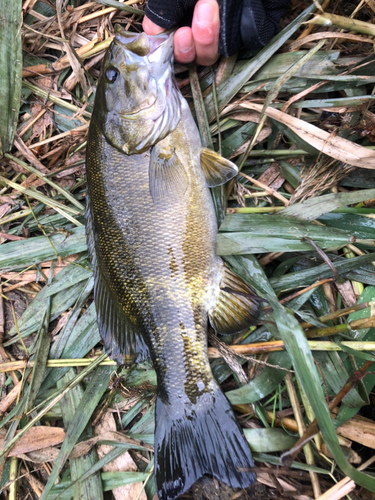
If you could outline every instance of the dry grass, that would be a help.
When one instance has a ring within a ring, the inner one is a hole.
[[[373,498],[375,479],[359,470],[372,470],[375,435],[373,390],[375,273],[373,253],[375,229],[375,120],[373,115],[375,74],[373,0],[324,1],[324,12],[306,15],[295,27],[296,18],[313,3],[293,1],[283,24],[283,38],[273,40],[265,50],[220,60],[212,69],[175,66],[178,87],[195,110],[203,141],[237,162],[243,173],[227,190],[228,206],[215,202],[219,219],[225,218],[218,237],[218,252],[269,302],[256,328],[223,341],[213,338],[209,352],[214,373],[237,412],[256,459],[258,484],[247,491],[233,492],[213,481],[201,481],[183,498],[321,498]],[[117,368],[102,352],[92,300],[92,273],[87,259],[83,223],[85,196],[85,144],[101,61],[111,41],[116,23],[139,33],[144,1],[126,1],[120,10],[112,8],[113,2],[26,0],[22,3],[22,94],[13,145],[0,159],[0,348],[2,476],[0,490],[4,499],[153,499],[155,492],[152,475],[153,411],[156,377],[150,364]],[[300,435],[314,437],[304,447],[297,442]],[[12,124],[4,114],[7,135],[11,134]],[[337,433],[332,422],[341,421]]]

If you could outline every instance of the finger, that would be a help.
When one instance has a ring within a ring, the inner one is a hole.
[[[219,7],[216,0],[199,0],[195,7],[192,25],[192,31],[196,54],[196,60],[198,64],[205,65],[207,66],[212,64],[218,59],[218,45],[220,26]]]
[[[164,31],[164,28],[161,27],[153,22],[146,16],[145,15],[142,23],[143,31],[148,35],[156,35]]]
[[[184,64],[192,62],[195,58],[195,49],[193,37],[191,28],[187,27],[184,27],[177,30],[174,36],[174,52],[176,61]]]

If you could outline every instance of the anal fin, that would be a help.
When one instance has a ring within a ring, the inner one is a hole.
[[[93,221],[90,201],[87,192],[86,218],[86,235],[89,253],[94,270],[94,298],[97,315],[97,321],[99,332],[108,356],[115,360],[120,364],[124,364],[130,356],[136,362],[143,361],[149,357],[149,351],[143,339],[140,326],[137,321],[137,310],[135,305],[132,301],[130,293],[127,298],[126,311],[126,315],[113,295],[109,285],[103,274],[95,248],[95,234],[93,228]]]
[[[261,308],[261,300],[256,294],[252,288],[223,264],[223,272],[222,279],[216,294],[216,301],[212,305],[208,312],[211,325],[219,334],[226,335],[237,333],[255,324],[260,314]]]

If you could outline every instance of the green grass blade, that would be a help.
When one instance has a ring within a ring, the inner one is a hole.
[[[78,298],[71,312],[68,320],[56,341],[54,342],[50,352],[50,359],[58,359],[61,355],[72,333],[72,331],[77,322],[78,318],[80,315],[83,307],[90,295],[94,287],[94,278],[90,277],[84,288]]]
[[[79,319],[74,326],[62,352],[60,357],[70,359],[81,358],[87,354],[100,341],[100,337],[96,320],[96,312],[94,304],[93,302]],[[53,369],[47,374],[42,386],[41,390],[44,391],[54,386],[59,379],[70,369],[68,368]]]
[[[94,373],[77,408],[74,416],[67,430],[65,439],[61,447],[60,452],[55,462],[54,467],[50,475],[41,497],[40,500],[46,500],[47,496],[63,467],[70,453],[84,429],[107,387],[110,375],[112,371],[112,367],[98,367]]]
[[[304,333],[300,325],[293,315],[288,312],[278,301],[277,297],[269,285],[262,269],[257,260],[251,256],[245,257],[230,257],[229,261],[234,270],[239,273],[262,295],[266,295],[273,309],[278,330],[290,356],[298,379],[308,398],[317,420],[323,438],[336,462],[343,472],[359,485],[363,486],[371,491],[375,491],[375,478],[372,477],[353,468],[346,459],[339,444],[335,428],[322,391],[320,378]]]
[[[233,72],[230,78],[218,86],[217,90],[219,111],[234,97],[241,88],[289,38],[293,35],[303,22],[305,22],[316,8],[314,3],[307,8],[276,36],[272,39],[270,43],[265,47],[252,59],[244,64],[237,72]],[[212,92],[205,100],[207,116],[210,122],[215,116],[215,108]]]
[[[84,282],[88,279],[92,277],[92,270],[71,264],[67,266],[56,275],[52,283],[45,286],[37,295],[18,321],[18,327],[23,337],[32,333],[40,328],[44,319],[46,303],[46,299],[52,297],[52,301],[50,315],[51,322],[71,306],[75,301],[77,296],[84,286]],[[11,336],[17,333],[14,325],[9,333]]]
[[[266,453],[282,451],[289,449],[295,444],[298,438],[287,434],[283,429],[275,428],[256,428],[252,429],[243,429],[243,431],[251,449],[254,452],[261,452]]]
[[[307,286],[316,282],[317,278],[322,279],[333,277],[333,273],[326,263],[312,268],[287,274],[287,275],[276,278],[271,278],[270,283],[275,291],[276,292],[283,290],[293,289],[299,286]],[[364,265],[375,260],[375,253],[365,255],[350,259],[345,259],[341,258],[334,261],[334,265],[340,276],[346,277],[347,273]]]
[[[86,242],[85,231],[85,227],[73,228],[68,232],[63,232],[51,235],[48,240],[45,236],[34,237],[32,246],[29,240],[14,241],[0,247],[0,267],[1,273],[51,260],[57,259],[56,250],[59,256],[63,258],[74,254],[83,252],[87,249]]]
[[[329,249],[338,249],[353,241],[352,235],[347,231],[327,227],[303,221],[299,221],[292,217],[277,217],[260,214],[227,214],[220,228],[217,238],[217,255],[240,255],[254,253],[277,252],[306,251],[311,251],[312,247],[308,242],[300,241],[305,237],[310,237],[320,248]],[[369,245],[375,244],[371,239]]]
[[[85,481],[74,482],[79,478],[94,465],[98,462],[98,457],[94,446],[88,453],[81,457],[73,459],[69,459],[73,494],[74,498],[82,500],[98,500],[103,499],[103,489],[100,474],[96,473],[92,474]],[[74,419],[75,414],[78,410],[79,404],[82,400],[84,396],[84,391],[80,383],[66,394],[61,402],[61,409],[65,428],[69,427]],[[73,368],[56,384],[59,389],[66,383],[71,381],[75,376]],[[81,440],[90,439],[94,435],[92,426],[89,420],[81,436]]]
[[[0,122],[0,149],[4,153],[11,149],[17,124],[20,105],[22,80],[22,50],[21,35],[22,13],[22,0],[1,0],[0,5],[0,18],[1,22],[0,35],[0,108],[2,112],[2,116]]]
[[[46,329],[45,325],[40,329],[37,350],[34,362],[35,361],[32,373],[26,407],[26,411],[30,411],[32,409],[43,380],[49,352],[51,339],[48,334],[48,324]],[[50,299],[46,302],[50,303]]]
[[[48,177],[35,168],[19,159],[9,154],[6,154],[5,157],[17,163],[22,167],[31,172],[48,184],[54,189],[58,192],[62,194],[65,198],[78,208],[81,212],[85,212],[85,207],[73,196],[67,191],[65,189],[49,179]]]
[[[277,217],[288,216],[296,217],[306,220],[314,220],[333,210],[364,201],[375,198],[375,189],[368,189],[342,193],[329,194],[315,197],[301,203],[297,203],[286,208],[278,214],[276,215]]]
[[[267,359],[267,363],[275,366],[275,368],[265,367],[256,378],[241,388],[226,392],[226,395],[232,405],[241,404],[250,404],[260,400],[268,395],[277,388],[284,378],[287,372],[279,368],[290,369],[291,367],[291,361],[287,352],[278,352],[276,353],[271,353]]]

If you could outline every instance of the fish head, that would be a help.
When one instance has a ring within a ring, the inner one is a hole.
[[[180,118],[181,95],[175,83],[173,75],[173,33],[162,33],[158,35],[150,36],[143,33],[129,33],[116,24],[116,35],[108,50],[104,60],[98,86],[94,112],[98,113],[105,138],[111,144],[118,149],[127,154],[139,153],[146,150],[175,129]]]

